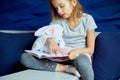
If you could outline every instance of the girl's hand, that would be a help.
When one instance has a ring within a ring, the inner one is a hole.
[[[52,39],[48,38],[47,41],[47,45],[49,46],[50,52],[58,54],[56,53],[59,53],[59,49],[60,51],[58,44]]]
[[[80,53],[79,49],[75,49],[71,50],[68,54],[69,54],[69,59],[72,60],[76,59],[80,54]]]

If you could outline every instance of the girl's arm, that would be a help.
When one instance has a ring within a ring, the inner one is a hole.
[[[78,50],[80,54],[83,53],[81,54],[86,53],[87,53],[91,55],[94,53],[94,49],[95,41],[95,32],[96,31],[92,30],[87,32],[86,43],[86,48],[79,48],[81,49],[77,48],[80,50]]]
[[[86,43],[86,48],[78,48],[74,49],[69,52],[69,57],[70,59],[74,59],[81,54],[87,54],[85,53],[92,55],[94,52],[95,38],[95,32],[96,31],[92,30],[87,32]]]
[[[92,30],[88,32],[87,35],[86,42],[87,40],[86,44],[87,42],[86,47],[84,52],[84,50],[83,48],[83,52],[89,53],[91,56],[94,52],[95,42],[95,32],[96,31]]]

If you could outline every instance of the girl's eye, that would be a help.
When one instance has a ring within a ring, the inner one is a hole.
[[[62,8],[65,6],[63,5],[59,6]]]

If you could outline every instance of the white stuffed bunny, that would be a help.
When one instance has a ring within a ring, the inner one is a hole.
[[[56,24],[50,24],[52,25],[48,25],[43,27],[39,29],[35,32],[35,36],[37,36],[37,38],[33,45],[32,50],[36,50],[41,51],[49,52],[49,48],[48,47],[45,43],[47,38],[51,38],[55,40],[58,44],[60,48],[64,48],[65,46],[64,40],[62,39],[62,35],[63,29],[60,25]]]

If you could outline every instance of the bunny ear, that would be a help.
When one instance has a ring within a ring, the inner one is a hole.
[[[48,26],[43,26],[43,27],[38,29],[34,34],[35,36],[39,36],[43,35],[46,31]]]
[[[63,32],[63,29],[61,25],[57,24],[56,25],[57,31]]]
[[[61,28],[59,29],[63,31],[62,27],[60,25],[56,24],[50,24],[52,25],[43,26],[43,27],[38,29],[34,34],[36,36],[40,36],[44,34],[49,30],[53,28],[53,29],[58,27]]]
[[[55,34],[55,28],[52,28],[48,29],[45,33],[48,35]]]

